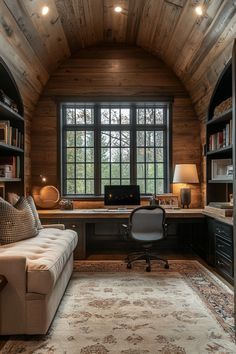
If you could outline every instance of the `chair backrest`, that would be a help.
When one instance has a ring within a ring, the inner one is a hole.
[[[146,242],[159,240],[165,237],[165,211],[162,207],[158,206],[142,206],[133,210],[130,216],[130,233],[131,237],[137,240]]]

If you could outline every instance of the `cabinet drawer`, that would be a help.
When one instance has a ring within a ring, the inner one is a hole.
[[[217,252],[216,253],[216,268],[221,272],[224,274],[229,275],[231,277],[233,277],[233,262],[228,259],[222,255]]]
[[[229,243],[225,241],[221,238],[217,236],[216,239],[216,252],[221,253],[231,260],[232,260],[233,256],[233,247],[232,243]]]
[[[232,239],[233,229],[230,225],[224,224],[216,221],[215,224],[214,231],[216,236],[220,236],[222,238],[226,240],[230,243],[232,243]]]

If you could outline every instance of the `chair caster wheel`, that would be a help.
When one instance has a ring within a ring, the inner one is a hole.
[[[146,268],[146,272],[151,272],[151,267],[149,266],[147,267]]]
[[[169,264],[165,264],[164,268],[167,269],[169,269]]]
[[[127,269],[131,269],[132,267],[132,266],[129,262],[127,265]]]

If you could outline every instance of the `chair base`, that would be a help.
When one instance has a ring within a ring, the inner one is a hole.
[[[157,260],[162,261],[166,264],[164,264],[164,268],[169,269],[169,265],[168,260],[161,258],[158,256],[153,252],[149,252],[148,250],[143,250],[145,251],[134,252],[128,255],[126,259],[125,260],[127,263],[127,268],[130,269],[132,268],[132,263],[133,263],[140,260],[145,260],[147,265],[146,267],[146,271],[149,272],[151,271],[151,260]]]

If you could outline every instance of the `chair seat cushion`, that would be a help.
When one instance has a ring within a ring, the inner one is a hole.
[[[1,247],[0,253],[5,256],[18,255],[25,256],[27,260],[27,292],[44,294],[48,294],[54,287],[64,267],[77,244],[77,234],[72,230],[61,230],[50,228],[40,230],[38,235],[32,239],[21,241],[7,245]]]
[[[161,235],[159,235],[155,232],[150,232],[146,234],[144,232],[138,233],[140,232],[133,232],[132,235],[135,240],[140,241],[144,243],[150,242],[154,242],[163,239],[163,236]]]

